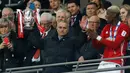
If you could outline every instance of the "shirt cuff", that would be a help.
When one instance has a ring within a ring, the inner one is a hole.
[[[101,36],[97,36],[96,40],[97,39],[99,41],[101,41],[102,37]]]

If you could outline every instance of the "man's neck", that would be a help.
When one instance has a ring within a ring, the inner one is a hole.
[[[80,12],[79,11],[75,14],[71,16],[77,16]]]
[[[61,8],[59,7],[57,8],[55,8],[54,11],[57,11]]]
[[[45,31],[47,34],[51,29],[51,27],[46,30]]]
[[[119,21],[116,19],[114,20],[113,20],[111,24],[113,25],[117,25]]]
[[[58,36],[58,38],[60,41],[63,37],[64,36]]]

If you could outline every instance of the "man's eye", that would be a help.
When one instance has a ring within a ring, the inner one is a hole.
[[[58,27],[61,29],[63,27]]]

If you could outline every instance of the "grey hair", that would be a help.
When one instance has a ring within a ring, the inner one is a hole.
[[[40,18],[45,17],[46,17],[47,21],[52,22],[53,18],[52,14],[50,13],[45,12],[43,13],[42,13]]]
[[[70,22],[70,18],[71,16],[70,12],[66,11],[68,10],[61,9],[57,11],[56,15],[58,15],[58,14],[63,12],[64,14],[65,12],[65,16],[68,23]]]
[[[14,13],[14,12],[12,8],[7,7],[3,8],[2,13],[2,15],[5,10],[9,10],[13,15]]]
[[[66,18],[71,16],[71,14],[67,11],[63,9],[61,9],[57,11],[56,15],[60,14],[58,13],[64,12],[66,14]]]

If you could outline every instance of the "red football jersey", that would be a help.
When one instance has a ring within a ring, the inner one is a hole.
[[[111,40],[113,39],[110,39],[110,27],[112,29],[111,34],[112,32],[112,36],[114,36],[115,28],[116,30],[116,25],[114,26],[113,24],[113,26],[109,24],[106,25],[102,31],[101,35],[100,35],[102,38],[102,40],[100,41],[95,40],[97,39],[93,40],[93,45],[97,48],[103,47],[104,45],[104,51],[103,58],[110,58],[124,56],[126,54],[126,50],[128,42],[128,39],[127,41],[130,31],[130,30],[128,26],[128,25],[121,23],[120,24],[116,32],[116,36],[115,39]],[[124,61],[123,59],[118,59],[116,60],[108,60],[109,62],[113,62],[117,63],[121,65],[123,65]]]

